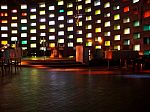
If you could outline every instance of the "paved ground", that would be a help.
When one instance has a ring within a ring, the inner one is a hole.
[[[5,73],[5,76],[0,76],[0,112],[150,112],[150,72],[146,71],[143,73],[136,73],[138,72],[133,73],[129,71],[123,70],[124,71],[116,70],[111,70],[95,68],[89,69],[91,68],[51,68],[42,66],[44,67],[39,67],[35,68],[31,67],[23,67],[15,72],[13,69],[12,73],[9,72]]]

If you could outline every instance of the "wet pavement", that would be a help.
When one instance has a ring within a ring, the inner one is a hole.
[[[130,72],[125,70],[124,71],[116,70],[111,70],[95,68],[56,68],[42,67],[38,68],[28,67],[22,67],[11,73],[5,73],[5,76],[0,76],[0,112],[150,112],[150,72],[140,73],[135,72],[135,73]]]

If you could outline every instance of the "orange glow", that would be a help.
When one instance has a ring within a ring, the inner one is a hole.
[[[150,10],[149,10],[144,13],[144,18],[150,17]]]
[[[8,21],[6,20],[2,20],[1,23],[8,23]]]
[[[27,13],[22,13],[22,16],[27,16]]]
[[[128,12],[129,10],[129,6],[125,7],[124,8],[124,12]]]

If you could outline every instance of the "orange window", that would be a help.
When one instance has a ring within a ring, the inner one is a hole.
[[[124,7],[123,11],[126,12],[130,11],[129,10],[129,6],[125,6],[127,7]]]
[[[145,12],[144,13],[144,18],[150,17],[150,10],[149,10]]]

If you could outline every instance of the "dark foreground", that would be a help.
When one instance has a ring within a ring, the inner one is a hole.
[[[16,73],[10,74],[8,72],[7,76],[0,77],[0,112],[150,112],[150,73],[130,73],[126,71],[108,71],[104,69],[71,68],[67,69],[63,68],[60,69],[56,68],[36,68],[22,67],[21,69],[16,71]]]

